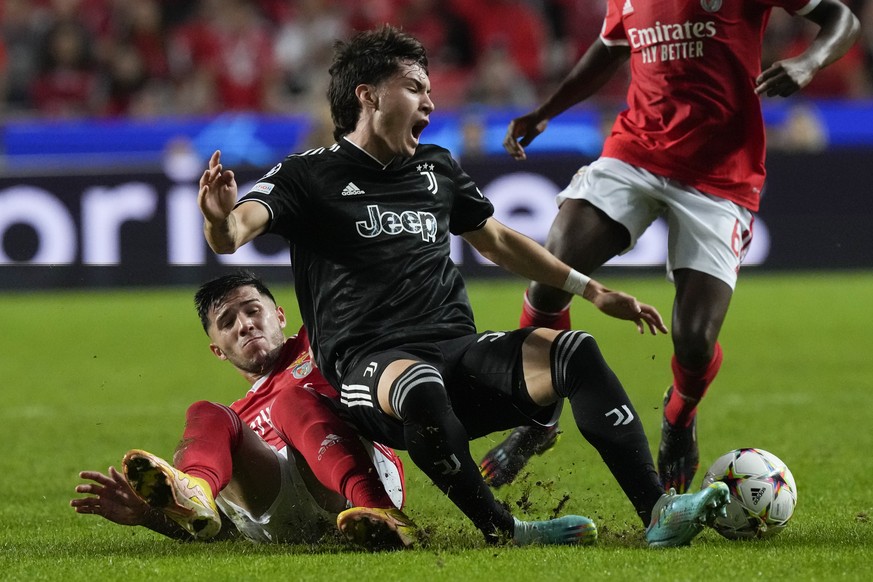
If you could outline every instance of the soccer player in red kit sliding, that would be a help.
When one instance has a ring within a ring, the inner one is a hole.
[[[859,36],[859,22],[839,0],[609,0],[602,33],[556,90],[540,107],[510,122],[503,147],[516,159],[526,158],[524,148],[545,130],[549,120],[597,92],[624,61],[630,59],[631,80],[627,96],[628,108],[618,115],[598,161],[580,169],[558,197],[559,211],[547,237],[546,247],[569,265],[587,275],[615,256],[628,251],[653,221],[663,215],[669,226],[667,272],[674,283],[672,384],[665,394],[658,467],[664,489],[688,490],[697,469],[699,457],[696,435],[696,409],[723,362],[718,336],[728,309],[742,259],[751,241],[753,221],[764,185],[765,132],[759,96],[789,96],[808,84],[818,70],[843,56]],[[548,449],[557,439],[557,428],[520,427],[484,457],[480,467],[491,485],[510,483],[532,455]],[[771,9],[778,6],[820,25],[819,34],[802,54],[777,62],[761,72],[761,41]],[[570,329],[569,307],[572,294],[534,281],[527,289],[520,324]]]
[[[351,540],[374,549],[406,547],[413,542],[414,526],[399,509],[404,503],[403,466],[392,450],[379,444],[367,445],[338,414],[338,395],[315,368],[305,332],[286,340],[282,331],[286,323],[284,312],[262,281],[245,271],[220,277],[203,285],[194,297],[200,319],[211,340],[210,349],[219,359],[228,360],[252,386],[245,397],[228,406],[208,401],[195,402],[187,411],[184,432],[172,465],[150,453],[134,449],[123,460],[124,477],[112,467],[107,475],[89,470],[80,476],[98,483],[78,485],[77,492],[97,495],[71,501],[79,513],[95,513],[122,525],[142,525],[171,537],[205,539],[238,533],[251,540],[261,542],[314,542],[337,526]]]

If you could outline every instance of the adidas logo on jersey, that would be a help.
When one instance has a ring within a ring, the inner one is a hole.
[[[365,194],[365,192],[354,184],[355,183],[351,182],[342,190],[341,195],[344,196],[352,196]]]
[[[625,0],[625,2],[622,11],[622,16],[630,14],[634,12],[634,8],[632,5],[630,0]]]

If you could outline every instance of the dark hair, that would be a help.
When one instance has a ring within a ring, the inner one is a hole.
[[[275,299],[262,280],[249,271],[241,270],[236,272],[216,278],[203,284],[196,293],[194,299],[195,307],[204,330],[208,333],[209,323],[208,313],[210,309],[215,307],[225,299],[227,295],[236,289],[249,286],[254,287],[262,296],[266,296],[275,304]]]
[[[428,62],[425,48],[417,39],[390,25],[384,25],[378,29],[357,33],[349,42],[337,41],[334,46],[334,59],[329,71],[331,76],[328,92],[331,114],[334,124],[334,138],[338,140],[355,129],[361,113],[361,106],[355,94],[355,88],[361,84],[377,84],[399,71],[401,64],[405,63],[418,64],[427,72]]]

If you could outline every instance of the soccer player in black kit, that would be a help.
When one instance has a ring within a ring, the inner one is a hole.
[[[494,498],[469,451],[469,440],[522,424],[554,422],[566,398],[582,435],[596,448],[642,519],[650,546],[686,545],[728,502],[727,488],[719,483],[692,495],[663,494],[642,425],[623,387],[604,360],[593,337],[585,332],[536,328],[478,333],[462,277],[450,258],[450,234],[460,235],[484,256],[510,272],[581,295],[609,315],[635,322],[639,331],[667,332],[656,309],[572,270],[537,243],[494,220],[492,206],[445,148],[418,142],[433,109],[425,48],[414,38],[388,25],[336,44],[328,93],[337,143],[286,157],[239,199],[233,172],[224,168],[216,151],[201,179],[198,203],[204,218],[204,235],[214,252],[231,253],[260,234],[275,233],[289,241],[297,297],[317,362],[324,376],[341,391],[342,402],[359,431],[367,437],[408,452],[413,461],[492,542],[510,541],[516,544],[592,543],[597,529],[589,518],[570,515],[547,521],[520,521]]]

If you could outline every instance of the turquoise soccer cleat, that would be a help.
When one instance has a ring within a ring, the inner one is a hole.
[[[727,485],[721,482],[715,482],[696,493],[676,494],[674,489],[662,496],[653,508],[651,522],[645,531],[646,539],[650,547],[673,547],[686,545],[703,530],[705,526],[713,523],[717,516],[725,514],[730,495]]]
[[[573,515],[569,515],[545,521],[522,521],[515,518],[515,527],[513,535],[513,543],[520,546],[536,544],[545,545],[564,545],[569,544],[586,545],[593,544],[597,538],[597,528],[593,521],[586,517]]]

